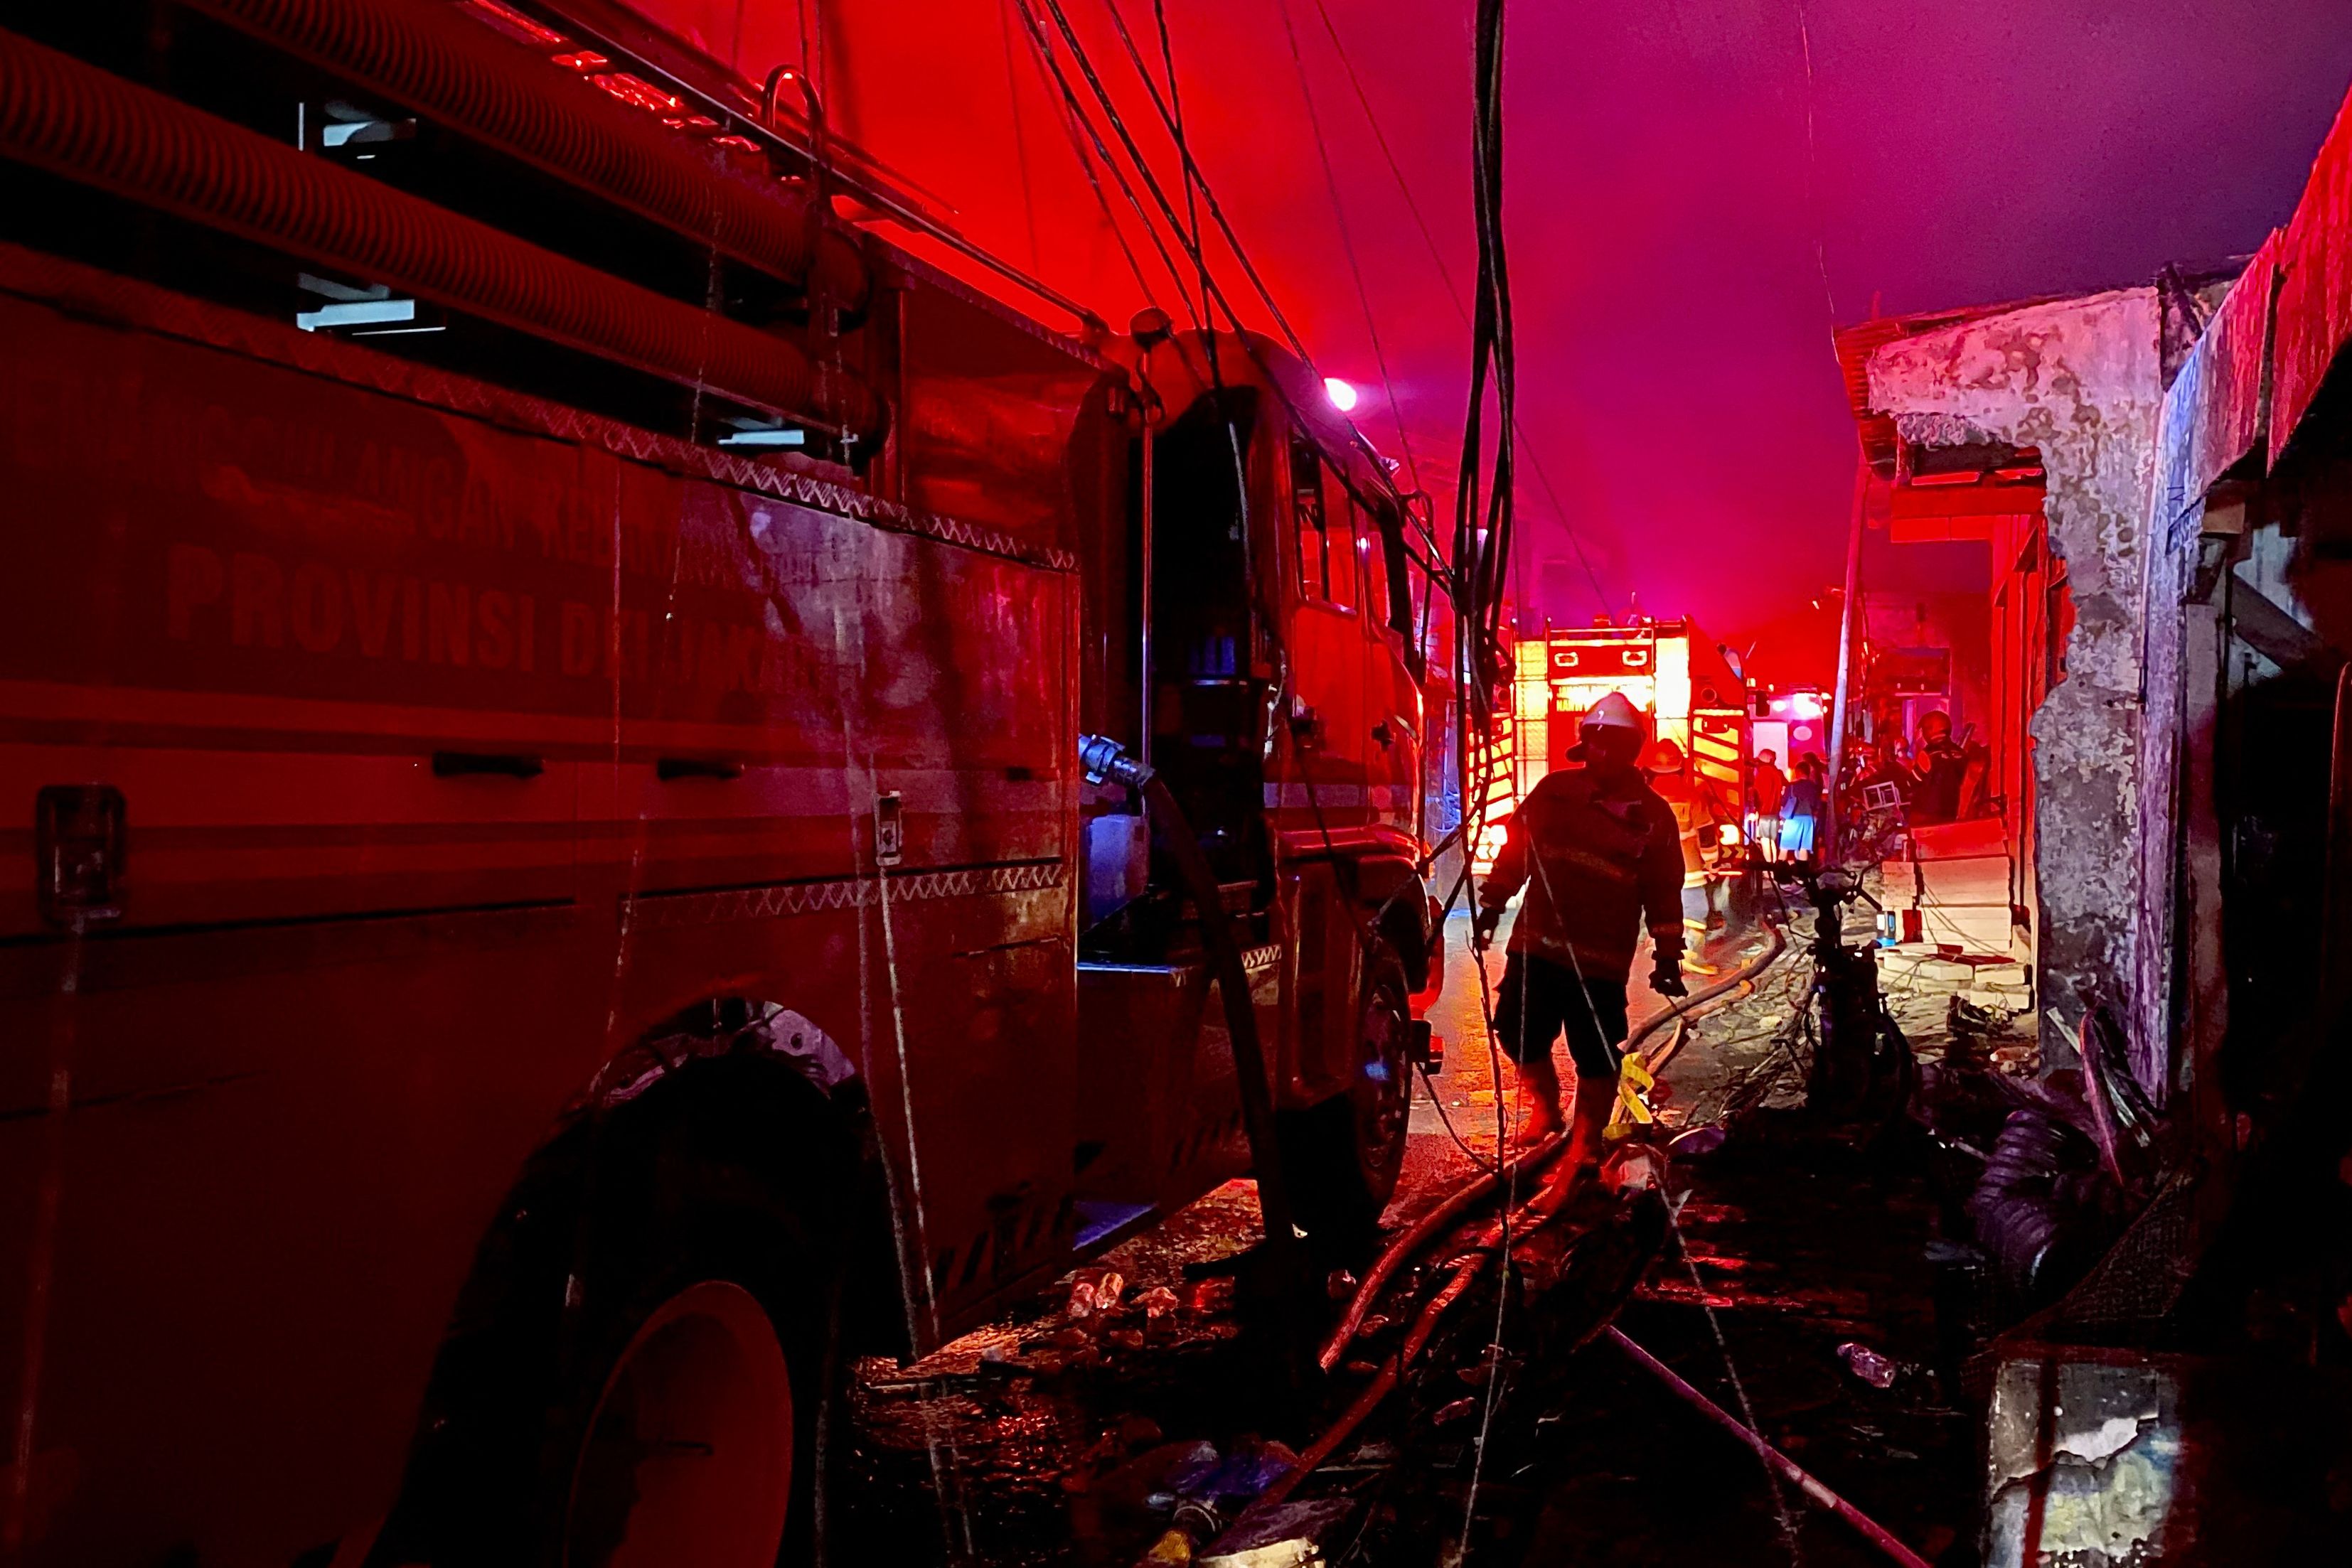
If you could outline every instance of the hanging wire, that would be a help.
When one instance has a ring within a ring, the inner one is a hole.
[[[1504,0],[1478,0],[1475,12],[1473,139],[1474,215],[1478,236],[1479,289],[1473,327],[1472,368],[1456,497],[1456,601],[1465,612],[1457,616],[1458,678],[1478,695],[1475,721],[1483,738],[1492,741],[1491,695],[1496,688],[1500,623],[1500,564],[1508,559],[1513,497],[1511,447],[1515,382],[1508,278],[1502,225],[1504,141],[1502,114]],[[1466,1552],[1475,1511],[1499,1379],[1492,1375],[1465,1500],[1461,1543]],[[1485,530],[1477,528],[1484,404],[1491,373],[1498,417]],[[1489,1344],[1500,1343],[1508,1296],[1510,1205],[1507,1202],[1496,1322]],[[1502,1124],[1500,1048],[1493,1042],[1492,1001],[1480,964],[1482,1001],[1487,1009],[1490,1057],[1496,1080],[1498,1131]],[[1471,859],[1465,855],[1465,885],[1471,883]],[[1517,1009],[1523,1030],[1529,1009]],[[1492,744],[1484,748],[1492,767]]]
[[[1037,205],[1015,65],[1015,48],[1009,10],[1003,3],[998,8],[1007,89],[1007,98],[1013,135],[1015,156],[1021,170],[1024,220],[1029,248],[1029,264],[1033,274],[1042,267],[1042,253],[1037,226]],[[1142,279],[1122,234],[1117,236],[1140,287]],[[1087,171],[1091,182],[1093,171]]]
[[[1195,161],[1171,107],[1162,98],[1122,20],[1118,30],[1154,108],[1176,144],[1185,178],[1197,184],[1199,194],[1238,265],[1287,343],[1302,360],[1309,358],[1305,346],[1247,254]],[[1073,27],[1060,0],[1042,0],[1113,130],[1171,225],[1178,225],[1175,214]],[[1206,263],[1199,244],[1191,246],[1195,261],[1206,271]],[[1221,287],[1216,292],[1220,305],[1226,303]]]
[[[1205,254],[1202,237],[1198,172],[1192,162],[1184,125],[1180,89],[1163,0],[1153,0],[1154,23],[1167,85],[1170,126],[1177,147],[1184,185],[1192,254],[1201,270],[1200,291],[1204,306],[1209,291]],[[1150,84],[1149,72],[1143,66],[1116,0],[1105,0],[1124,47],[1149,90]]]
[[[1377,317],[1370,301],[1329,151],[1292,18],[1290,0],[1280,0],[1279,9],[1309,127],[1317,147],[1335,220],[1376,363],[1396,427],[1412,488],[1418,493],[1421,487],[1418,467],[1379,331]]]
[[[1183,274],[1150,219],[1126,172],[1113,156],[1084,107],[1027,0],[1006,0],[1017,6],[1036,56],[1057,89],[1074,136],[1081,130],[1100,164],[1112,174],[1168,273],[1187,312],[1198,323],[1202,315],[1195,308]],[[1078,155],[1124,250],[1127,245],[1091,165],[1087,163],[1085,145],[1077,147]],[[1141,171],[1148,183],[1151,179],[1148,170]],[[1128,252],[1131,267],[1135,264],[1132,251]],[[1142,281],[1139,267],[1136,270],[1139,287]],[[1153,195],[1160,196],[1154,184]]]
[[[1310,424],[1303,420],[1250,339],[1245,324],[1209,267],[1195,213],[1190,236],[1102,81],[1058,0],[1044,0],[1105,117],[1172,230],[1199,269],[1204,312],[1211,298],[1228,320],[1243,350],[1291,414],[1300,434],[1328,460],[1330,455]],[[1196,191],[1237,265],[1287,346],[1319,381],[1313,356],[1291,324],[1224,214],[1205,174],[1198,165],[1175,106],[1163,96],[1113,0],[1105,0],[1119,39],[1167,134],[1174,143],[1188,189],[1188,205]],[[1223,392],[1216,335],[1203,339],[1212,382]],[[1376,467],[1384,467],[1379,453],[1351,423],[1348,427],[1352,442]],[[1352,498],[1370,511],[1374,509],[1338,463],[1331,465]],[[1167,55],[1168,68],[1173,73],[1172,55]],[[1164,15],[1160,39],[1165,44]]]
[[[1361,111],[1426,247],[1448,298],[1465,329],[1472,319],[1441,247],[1381,124],[1366,89],[1324,0],[1315,0],[1318,16],[1347,75]],[[1542,459],[1540,444],[1528,441],[1528,464],[1569,541],[1570,549],[1602,610],[1614,617],[1615,608],[1584,549],[1582,541]],[[1524,441],[1528,435],[1513,413],[1514,428]]]
[[[1806,201],[1813,226],[1813,249],[1831,326],[1833,355],[1835,329],[1839,316],[1826,258],[1826,223],[1819,185],[1819,164],[1816,129],[1816,80],[1809,19],[1804,0],[1790,0],[1798,30],[1802,74],[1802,99],[1806,159]]]
[[[1353,502],[1375,517],[1381,511],[1329,454],[1252,341],[1235,308],[1211,269],[1197,232],[1190,235],[1116,106],[1058,0],[1044,1],[1105,118],[1170,228],[1199,268],[1204,308],[1212,298],[1233,328],[1241,347],[1289,413],[1294,430],[1318,451]],[[1311,358],[1280,310],[1218,204],[1192,154],[1174,107],[1173,53],[1162,52],[1171,74],[1171,99],[1163,99],[1129,29],[1113,6],[1113,19],[1129,59],[1175,145],[1189,184],[1196,185],[1233,254],[1302,361],[1313,371]],[[1276,669],[1276,695],[1287,688],[1291,670],[1273,607],[1262,599],[1250,552],[1244,552],[1250,600],[1261,609],[1261,630],[1271,644]],[[1244,538],[1252,537],[1247,512],[1247,479],[1239,432],[1228,412],[1225,423],[1234,463]],[[1220,332],[1202,332],[1209,378],[1220,410],[1228,403],[1220,359]],[[1032,36],[1064,87],[1075,115],[1085,116],[1039,32]],[[1348,428],[1353,440],[1377,465],[1380,456],[1351,424]],[[1311,803],[1314,786],[1307,781]]]

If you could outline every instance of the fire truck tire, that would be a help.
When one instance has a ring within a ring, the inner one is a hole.
[[[612,1361],[580,1429],[558,1537],[558,1558],[566,1568],[627,1568],[688,1562],[714,1568],[773,1568],[780,1559],[801,1485],[797,1401],[782,1335],[792,1330],[730,1268],[699,1269],[639,1318],[628,1342]]]
[[[644,1568],[688,1563],[717,1568],[762,1568],[810,1560],[822,1426],[841,1395],[839,1248],[823,1227],[828,1175],[816,1160],[761,1145],[793,1141],[783,1114],[759,1116],[701,1092],[671,1112],[629,1154],[627,1183],[593,1225],[576,1316],[577,1354],[559,1403],[538,1512],[559,1568]]]
[[[440,1568],[627,1568],[656,1563],[761,1568],[812,1561],[823,1429],[845,1408],[843,1215],[853,1210],[854,1147],[804,1084],[722,1065],[688,1069],[562,1153],[556,1176],[523,1186],[516,1208],[528,1214],[484,1249],[498,1287],[478,1304],[460,1303],[459,1354],[446,1349],[407,1485],[373,1561],[435,1563]]]
[[[1359,994],[1356,1061],[1349,1089],[1318,1105],[1286,1116],[1283,1131],[1284,1164],[1295,1217],[1319,1253],[1346,1256],[1370,1244],[1396,1184],[1404,1152],[1412,1095],[1409,990],[1403,963],[1384,940],[1368,955]]]

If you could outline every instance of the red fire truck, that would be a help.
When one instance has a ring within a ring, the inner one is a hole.
[[[815,1463],[845,1354],[925,1349],[1247,1166],[1233,1052],[1201,955],[1202,919],[1237,925],[1301,1222],[1328,1235],[1378,1213],[1402,1155],[1412,995],[1436,978],[1418,831],[1424,725],[1397,490],[1299,363],[1255,339],[1065,337],[832,216],[840,172],[773,101],[604,7],[439,0],[166,0],[20,14],[0,36],[0,465],[10,553],[0,588],[5,1177],[0,1558],[46,1563],[764,1563],[808,1548]],[[1082,732],[1149,752],[1184,821],[1157,821],[1079,779]],[[1163,852],[1181,826],[1215,867],[1217,909],[1173,886]]]

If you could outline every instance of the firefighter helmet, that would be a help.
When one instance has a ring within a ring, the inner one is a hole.
[[[1643,759],[1643,770],[1653,773],[1679,773],[1685,765],[1685,755],[1679,745],[1672,739],[1661,739],[1653,743],[1647,749]]]
[[[1622,693],[1612,691],[1602,696],[1581,718],[1580,728],[1615,728],[1642,733],[1645,728],[1638,710]]]

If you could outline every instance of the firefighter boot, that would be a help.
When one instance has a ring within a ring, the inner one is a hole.
[[[1556,1067],[1549,1057],[1517,1066],[1521,1119],[1513,1141],[1522,1147],[1538,1145],[1562,1130],[1563,1124],[1560,1103],[1561,1089]]]
[[[1605,1133],[1617,1100],[1617,1086],[1614,1081],[1579,1073],[1574,1087],[1569,1144],[1560,1163],[1561,1173],[1567,1181],[1580,1181],[1595,1171],[1605,1151]]]

